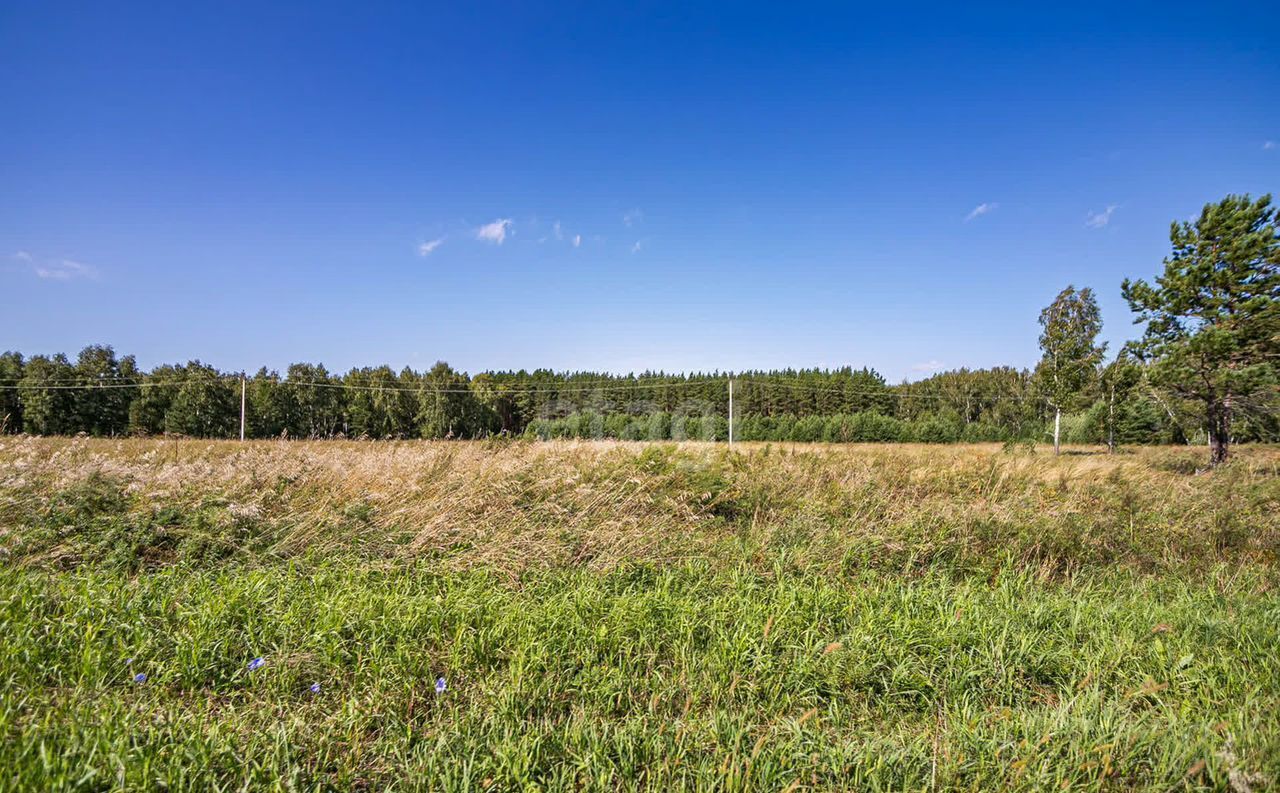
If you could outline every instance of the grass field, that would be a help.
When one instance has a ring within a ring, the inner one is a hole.
[[[599,443],[227,442],[9,438],[0,442],[0,790],[560,790],[899,790],[903,789],[1262,790],[1280,783],[1280,450],[1245,447],[1228,467],[1204,473],[1205,449],[1070,450],[1062,457],[990,446],[799,446]]]

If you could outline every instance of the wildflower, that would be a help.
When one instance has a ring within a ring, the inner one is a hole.
[[[127,666],[133,665],[132,664],[134,660],[132,657],[128,657],[130,658],[125,659],[124,664]]]
[[[134,683],[139,684],[146,682],[148,676],[144,673],[137,673],[133,678]]]
[[[248,665],[248,670],[251,672],[263,667],[266,663],[264,657],[257,657],[250,661]]]
[[[315,694],[319,694],[321,690],[321,686],[318,682],[314,682],[309,688],[310,691]]]
[[[435,690],[438,695],[442,694],[446,691],[447,687],[446,681],[444,677],[441,677],[437,679],[435,686]]]

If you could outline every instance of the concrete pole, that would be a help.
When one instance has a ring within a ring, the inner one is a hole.
[[[734,438],[734,421],[733,398],[733,379],[729,378],[729,385],[728,424],[728,439],[729,449],[732,450]]]

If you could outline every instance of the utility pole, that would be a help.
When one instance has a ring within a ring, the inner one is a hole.
[[[242,443],[245,439],[246,396],[246,381],[243,372],[241,378],[241,395],[240,418],[240,440]]]
[[[734,437],[734,419],[733,402],[733,380],[731,377],[729,380],[728,438],[729,449],[732,450]]]

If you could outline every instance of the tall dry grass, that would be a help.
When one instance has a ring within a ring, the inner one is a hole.
[[[1247,448],[1230,467],[1202,474],[1203,449],[1145,449],[1113,457],[1080,448],[1060,458],[983,446],[724,446],[608,443],[253,443],[3,438],[0,449],[0,725],[0,790],[1104,790],[1259,789],[1280,779],[1280,613],[1275,595],[1280,452]]]
[[[691,557],[724,558],[836,571],[861,566],[913,568],[940,563],[975,569],[1016,561],[1057,573],[1097,565],[1123,564],[1151,568],[1237,561],[1272,565],[1280,554],[1280,450],[1266,447],[1243,448],[1229,467],[1200,473],[1203,449],[1144,448],[1113,456],[1096,449],[1069,449],[1065,455],[1003,451],[999,445],[739,445],[731,454],[723,445],[604,442],[324,442],[52,439],[24,437],[0,439],[0,549],[27,564],[70,567],[104,557],[152,567],[187,558],[252,561],[344,552],[389,559],[433,558],[464,566],[479,564],[514,572],[533,566],[608,568],[626,561],[672,561]]]

